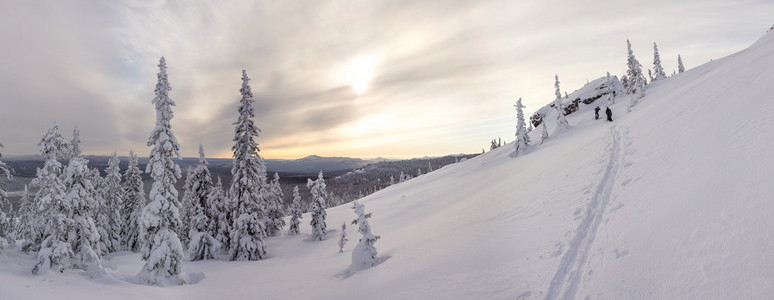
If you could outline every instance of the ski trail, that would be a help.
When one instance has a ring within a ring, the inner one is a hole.
[[[549,300],[558,299],[574,299],[576,295],[580,281],[585,272],[583,267],[588,259],[589,251],[597,232],[607,205],[610,200],[616,177],[619,171],[624,151],[623,150],[622,133],[614,124],[610,129],[611,139],[608,146],[609,157],[604,174],[599,183],[586,208],[586,213],[575,231],[575,235],[569,243],[569,249],[565,253],[551,282],[545,298]]]

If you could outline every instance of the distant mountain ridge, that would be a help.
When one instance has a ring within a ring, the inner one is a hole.
[[[266,159],[267,170],[271,171],[295,173],[315,173],[320,171],[325,172],[347,170],[360,168],[369,164],[384,161],[383,159],[372,159],[366,160],[357,158],[341,157],[323,157],[315,155],[311,155],[303,158],[292,160],[270,159]]]
[[[311,155],[303,158],[290,160],[280,159],[264,159],[268,172],[296,173],[309,174],[321,171],[325,173],[335,171],[340,171],[351,170],[363,167],[369,164],[376,163],[389,160],[382,158],[370,159],[366,159],[343,157],[323,157],[315,155]],[[13,167],[21,172],[20,176],[34,176],[35,167],[40,167],[43,163],[43,159],[38,155],[23,155],[19,156],[4,156],[4,159]],[[111,156],[100,156],[88,155],[84,157],[89,160],[90,165],[100,168],[107,165],[107,161]],[[222,167],[230,167],[233,160],[230,158],[206,158],[211,165]],[[198,158],[192,157],[185,157],[177,162],[183,170],[189,166],[198,163]],[[140,157],[139,161],[142,166],[147,163],[147,157]],[[124,165],[128,160],[128,157],[123,156],[119,158]],[[24,165],[33,166],[28,172],[24,172]]]

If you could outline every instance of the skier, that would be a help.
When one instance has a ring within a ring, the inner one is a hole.
[[[599,119],[599,111],[601,110],[599,106],[598,106],[594,109],[595,113],[595,119]]]
[[[612,118],[612,112],[610,108],[608,107],[606,107],[606,110],[607,120],[611,122],[613,121]]]

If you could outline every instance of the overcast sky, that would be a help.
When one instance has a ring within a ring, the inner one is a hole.
[[[774,1],[691,0],[687,1],[511,1],[418,1],[414,0],[364,1],[67,1],[2,0],[0,6],[0,138],[5,144],[2,154],[37,154],[37,142],[56,121],[68,139],[74,126],[79,126],[85,154],[108,155],[115,151],[126,156],[130,149],[145,156],[149,151],[146,143],[154,123],[153,98],[159,57],[166,56],[175,107],[172,127],[181,144],[183,156],[195,156],[201,142],[210,157],[230,157],[242,68],[247,70],[256,100],[256,123],[263,131],[258,140],[262,156],[269,158],[296,158],[310,155],[364,157],[411,157],[479,152],[494,137],[512,140],[515,129],[514,101],[522,96],[528,115],[554,98],[554,73],[559,75],[562,89],[570,92],[608,72],[620,76],[626,69],[626,38],[630,39],[636,56],[645,67],[653,67],[652,42],[657,42],[666,73],[676,69],[678,53],[688,69],[746,48],[774,25]]]

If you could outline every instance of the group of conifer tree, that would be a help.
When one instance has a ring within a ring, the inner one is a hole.
[[[645,94],[646,87],[648,83],[642,71],[642,66],[636,58],[632,50],[630,41],[627,38],[627,73],[620,79],[627,94],[632,95],[628,110],[631,110]],[[522,99],[520,97],[515,105],[517,112],[517,119],[516,140],[514,143],[514,152],[510,155],[513,157],[525,152],[527,147],[531,141],[528,135],[532,128],[527,129],[523,111]],[[555,75],[555,99],[552,105],[557,111],[557,124],[555,133],[569,128],[569,124],[565,116],[565,111],[564,106],[561,100],[560,84],[558,75]],[[653,45],[654,51],[653,73],[649,68],[648,72],[651,83],[668,77],[665,73],[662,65],[657,45],[654,41]],[[615,103],[612,94],[612,83],[609,71],[608,71],[605,86],[609,104]],[[542,128],[541,143],[543,143],[549,136],[545,120],[541,121]],[[678,70],[672,74],[683,73],[685,69],[680,55],[678,55]],[[496,148],[494,139],[492,142],[492,149]]]
[[[157,285],[174,285],[186,283],[180,275],[183,261],[186,256],[191,260],[215,259],[227,255],[230,260],[256,260],[265,258],[267,253],[265,237],[279,235],[285,226],[285,214],[290,216],[288,235],[300,234],[299,226],[303,211],[298,187],[294,188],[292,205],[285,209],[278,173],[270,181],[256,141],[261,131],[254,123],[253,96],[246,71],[242,71],[241,97],[234,134],[232,180],[228,191],[224,190],[220,178],[214,182],[208,169],[203,146],[199,145],[199,164],[188,169],[182,199],[174,185],[183,174],[173,159],[180,156],[180,146],[171,128],[174,102],[169,96],[170,87],[165,59],[161,57],[154,101],[157,121],[147,143],[151,149],[146,171],[154,181],[146,199],[137,156],[130,151],[128,168],[121,175],[118,156],[115,152],[108,162],[105,178],[97,169],[88,167],[88,161],[81,155],[79,131],[76,126],[71,141],[64,140],[56,124],[46,132],[38,145],[45,162],[31,183],[36,192],[32,196],[26,186],[18,209],[13,217],[6,216],[3,209],[9,207],[7,192],[0,185],[0,247],[22,239],[22,251],[37,255],[37,262],[32,271],[35,275],[50,269],[61,271],[71,268],[84,270],[101,267],[101,258],[108,253],[127,250],[140,253],[145,264],[137,277],[141,282]],[[312,239],[326,240],[326,187],[321,171],[316,180],[307,182],[312,194],[311,213]],[[11,178],[11,169],[0,161],[0,174]]]

